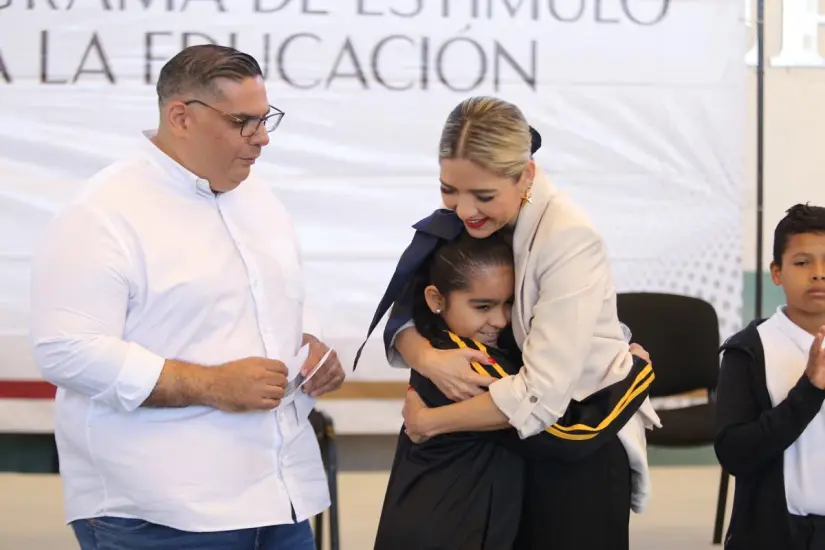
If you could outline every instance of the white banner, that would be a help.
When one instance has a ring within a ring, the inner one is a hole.
[[[457,103],[470,95],[495,95],[517,103],[545,141],[537,157],[557,185],[569,191],[586,208],[609,242],[618,289],[667,291],[703,297],[716,306],[726,334],[739,327],[741,312],[741,250],[746,42],[742,0],[0,0],[0,351],[0,379],[38,379],[27,344],[29,258],[35,240],[53,213],[75,194],[84,179],[124,154],[158,118],[154,85],[162,64],[184,46],[209,41],[234,46],[256,56],[266,74],[271,103],[287,114],[255,169],[269,180],[296,219],[306,257],[308,293],[325,322],[325,336],[349,366],[399,256],[412,234],[410,225],[439,205],[437,143],[444,119]],[[379,326],[352,380],[405,380],[408,373],[390,369],[383,358]],[[20,413],[20,400],[10,410],[0,399],[0,430],[50,428],[49,424]],[[48,403],[23,400],[32,407],[51,407]]]

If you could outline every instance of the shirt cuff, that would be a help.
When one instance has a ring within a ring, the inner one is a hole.
[[[97,401],[103,401],[117,410],[124,412],[131,412],[138,408],[149,396],[155,387],[162,371],[165,359],[134,343],[129,343],[122,367],[114,384],[93,399]]]
[[[488,387],[490,394],[495,404],[508,419],[510,424],[515,428],[522,439],[538,434],[554,423],[561,415],[550,410],[542,404],[541,396],[533,391],[529,391],[522,376],[514,375],[497,380]]]
[[[620,321],[619,324],[621,328],[623,335],[624,342],[630,344],[632,339],[632,333],[629,327],[625,324]]]
[[[415,325],[414,321],[410,320],[400,327],[395,333],[392,338],[386,353],[388,363],[393,367],[400,368],[410,368],[409,366],[395,347],[395,343],[397,338],[400,333],[408,328],[416,326]]]

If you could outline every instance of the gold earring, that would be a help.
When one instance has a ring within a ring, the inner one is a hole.
[[[526,202],[528,203],[532,203],[531,199],[531,195],[532,181],[530,185],[528,188],[525,192],[522,193],[521,197],[522,203]]]

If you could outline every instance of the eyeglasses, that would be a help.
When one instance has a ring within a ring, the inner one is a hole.
[[[267,133],[272,133],[279,125],[285,113],[282,111],[270,105],[270,113],[263,117],[247,117],[243,118],[229,114],[206,103],[197,99],[193,99],[184,102],[185,105],[198,104],[213,110],[220,114],[231,122],[239,126],[241,136],[246,137],[250,137],[256,134],[263,123]]]

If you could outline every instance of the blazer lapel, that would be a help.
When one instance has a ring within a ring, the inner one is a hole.
[[[533,306],[534,298],[525,296],[525,280],[527,276],[528,266],[533,244],[542,219],[551,200],[557,192],[552,186],[543,170],[537,166],[535,178],[531,190],[531,201],[523,205],[516,223],[513,239],[513,246],[515,269],[515,299],[512,323],[514,335],[518,344],[522,347],[529,329]]]

